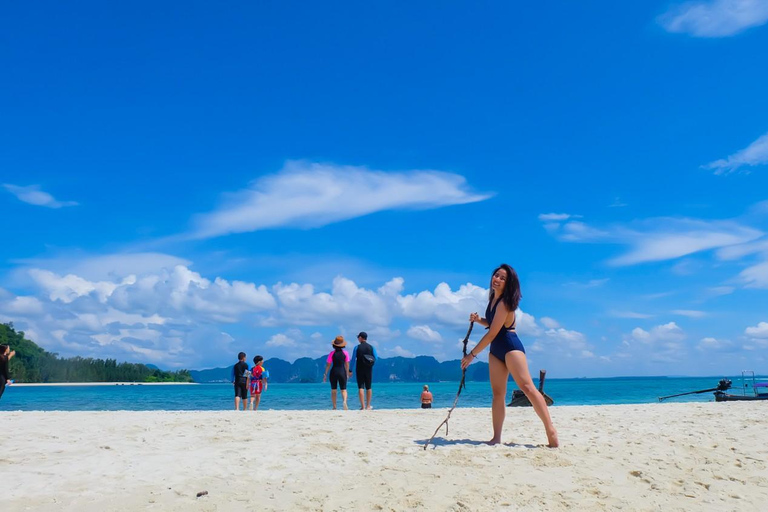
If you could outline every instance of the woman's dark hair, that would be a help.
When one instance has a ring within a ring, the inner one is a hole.
[[[258,355],[253,358],[253,360],[254,364],[258,364],[260,362],[264,360],[264,359],[262,356]]]
[[[505,269],[507,276],[502,294],[502,299],[509,311],[515,311],[518,307],[519,303],[522,298],[519,279],[515,270],[507,264],[503,263],[492,272],[491,279],[500,270]],[[493,299],[493,290],[491,285],[489,295],[489,301]]]
[[[9,345],[1,344],[0,345],[0,356],[4,356],[5,355],[5,351],[9,348]]]

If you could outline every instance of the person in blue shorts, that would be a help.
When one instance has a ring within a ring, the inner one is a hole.
[[[484,319],[475,312],[470,315],[470,320],[486,327],[488,331],[477,344],[461,361],[461,369],[466,369],[482,350],[490,344],[489,367],[490,380],[493,394],[492,408],[493,437],[489,442],[492,446],[501,442],[501,435],[505,414],[505,400],[508,375],[511,374],[516,383],[529,400],[545,427],[549,447],[557,447],[559,443],[556,430],[552,421],[544,398],[533,383],[528,367],[524,347],[516,332],[516,311],[522,297],[518,275],[513,268],[506,264],[501,264],[492,274],[490,285],[489,299]]]

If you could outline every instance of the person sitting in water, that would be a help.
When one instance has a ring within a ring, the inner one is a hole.
[[[342,336],[337,336],[332,343],[333,349],[328,355],[323,377],[325,383],[330,371],[330,376],[332,407],[335,411],[337,407],[337,388],[341,389],[344,410],[348,410],[347,399],[347,379],[349,368],[350,357],[347,351],[342,349],[346,346],[346,342]]]
[[[421,394],[421,409],[427,409],[432,407],[433,396],[429,389],[428,385],[423,385],[423,391]]]
[[[263,364],[264,358],[258,355],[253,358],[254,365],[250,371],[249,382],[250,399],[248,409],[251,410],[257,410],[259,405],[262,392],[267,390],[269,372],[264,368]]]

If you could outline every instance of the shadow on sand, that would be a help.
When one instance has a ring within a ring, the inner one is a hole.
[[[447,439],[440,437],[436,437],[431,441],[430,446],[434,449],[439,446],[463,445],[486,446],[488,442],[468,439]],[[524,448],[531,449],[544,448],[544,445],[521,444],[517,443],[502,443],[504,446],[514,448]],[[413,441],[423,447],[427,443],[428,439],[421,440]]]

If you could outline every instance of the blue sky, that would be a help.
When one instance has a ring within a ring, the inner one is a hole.
[[[710,0],[687,2],[435,2],[370,4],[357,2],[218,4],[208,2],[107,4],[101,2],[14,4],[3,10],[0,61],[0,209],[6,243],[0,246],[0,321],[11,321],[45,348],[67,356],[113,357],[171,368],[203,368],[229,364],[238,350],[291,360],[326,353],[333,336],[367,330],[383,356],[428,354],[441,360],[457,358],[470,311],[483,310],[491,270],[504,261],[518,269],[523,288],[519,327],[532,369],[547,368],[552,377],[639,375],[721,375],[748,368],[764,372],[768,357],[768,67],[759,65],[768,46],[768,3],[757,0]]]

